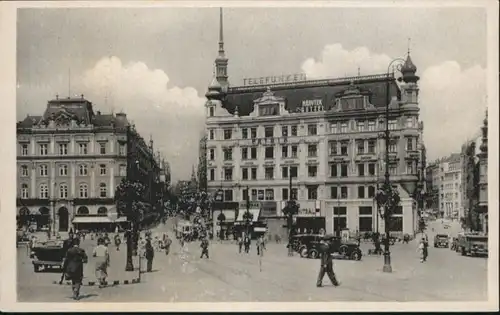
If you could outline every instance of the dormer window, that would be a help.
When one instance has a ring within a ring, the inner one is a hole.
[[[257,116],[274,116],[281,115],[284,110],[285,103],[284,98],[275,96],[268,86],[266,93],[264,91],[263,96],[255,100],[254,101]]]
[[[364,101],[365,97],[351,97],[349,98],[344,98],[340,100],[341,106],[342,111],[349,110],[357,110],[364,109]]]
[[[266,105],[260,105],[259,108],[259,116],[270,116],[279,115],[279,105],[277,104],[270,104]]]

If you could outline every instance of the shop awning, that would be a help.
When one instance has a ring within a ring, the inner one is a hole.
[[[72,222],[75,223],[114,223],[125,222],[127,221],[126,217],[122,217],[118,218],[114,221],[110,220],[107,216],[86,216],[78,217],[78,216],[74,218]]]
[[[260,209],[249,209],[249,212],[253,214],[253,217],[252,222],[254,222],[258,221],[260,212]],[[238,216],[236,221],[242,222],[246,221],[243,218],[245,212],[247,212],[247,209],[240,209],[238,212]]]

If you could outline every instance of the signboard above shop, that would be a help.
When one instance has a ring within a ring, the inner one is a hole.
[[[243,85],[245,86],[266,85],[275,84],[288,83],[305,81],[307,80],[305,72],[300,74],[293,74],[276,76],[272,76],[253,78],[243,78]]]

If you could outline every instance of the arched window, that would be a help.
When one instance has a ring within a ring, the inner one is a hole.
[[[100,189],[100,196],[101,198],[105,198],[107,195],[107,188],[105,183],[102,183],[99,185]]]
[[[40,172],[40,176],[48,176],[48,170],[47,165],[40,165],[39,168]]]
[[[22,165],[21,168],[21,176],[25,177],[28,176],[29,176],[29,172],[28,167],[27,165]]]
[[[29,191],[28,184],[24,183],[21,186],[21,198],[24,199],[28,199],[29,197]]]
[[[82,164],[80,165],[79,166],[79,174],[80,176],[84,176],[88,175],[88,169],[87,165],[83,164]]]
[[[89,209],[85,206],[80,206],[77,210],[77,214],[80,215],[88,215],[89,213]]]
[[[80,184],[79,189],[79,194],[80,198],[88,198],[88,185],[84,183],[82,184]]]
[[[48,199],[48,185],[46,184],[41,184],[40,187],[39,195],[41,199]]]
[[[98,214],[103,215],[107,214],[107,210],[108,211],[106,207],[100,207],[97,212]]]
[[[67,198],[68,196],[68,186],[64,183],[62,184],[60,184],[59,190],[60,194],[60,198]]]
[[[68,174],[68,166],[66,165],[61,165],[59,168],[59,175],[62,176],[67,176]]]

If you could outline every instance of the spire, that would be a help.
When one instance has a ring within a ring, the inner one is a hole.
[[[219,34],[219,46],[218,55],[215,61],[216,69],[216,78],[221,86],[223,91],[227,90],[228,84],[228,79],[227,70],[228,60],[225,55],[224,47],[223,32],[223,10],[224,9],[220,8]]]
[[[488,149],[488,125],[488,115],[486,110],[486,115],[484,120],[483,121],[483,126],[481,127],[482,135],[482,142],[480,146],[481,153],[485,156],[486,156]]]
[[[224,9],[220,8],[220,13],[219,32],[219,57],[220,57],[224,58],[225,56],[224,48],[223,31],[223,10]]]

